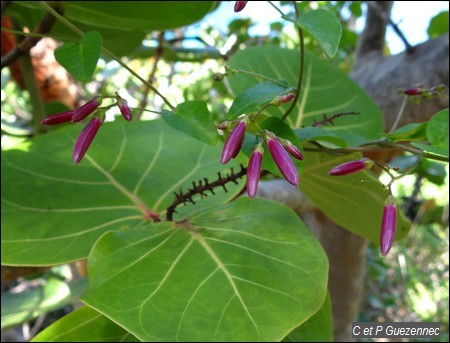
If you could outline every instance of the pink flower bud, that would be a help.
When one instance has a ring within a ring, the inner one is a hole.
[[[251,156],[247,170],[247,191],[249,198],[254,198],[256,194],[260,176],[261,165],[262,163],[263,149],[261,145],[258,145],[253,151]]]
[[[273,134],[269,133],[266,137],[266,142],[272,157],[276,164],[278,168],[288,182],[297,187],[299,183],[299,178],[297,170],[295,166],[290,158],[288,154],[279,141],[275,138]]]
[[[226,141],[222,152],[221,161],[222,164],[226,164],[229,160],[238,154],[242,145],[242,141],[244,136],[247,124],[245,119],[240,121],[230,134]]]
[[[76,112],[73,116],[71,121],[74,122],[78,122],[82,120],[92,113],[93,112],[100,106],[102,101],[97,97],[93,97],[95,98],[91,100],[76,110]]]
[[[132,115],[130,107],[128,105],[126,100],[122,98],[118,98],[118,104],[120,111],[122,115],[127,121],[131,121],[132,119]]]
[[[242,11],[245,7],[248,1],[236,1],[235,3],[234,10],[235,12],[239,12]]]
[[[380,239],[380,247],[381,253],[384,257],[389,252],[392,246],[395,235],[396,229],[396,208],[395,199],[390,195],[386,200],[384,208],[381,228]]]
[[[419,88],[409,88],[411,89],[407,89],[402,92],[406,95],[412,96],[417,95],[423,94],[421,93],[424,91]]]
[[[278,96],[273,99],[270,103],[271,104],[275,106],[279,106],[284,103],[286,103],[292,100],[295,96],[294,94],[285,94],[287,95]]]
[[[286,150],[294,157],[299,160],[303,160],[303,156],[301,152],[294,144],[287,140],[281,140],[280,138],[281,143]]]
[[[373,161],[367,158],[362,158],[362,159],[354,161],[347,162],[337,166],[331,169],[328,173],[329,175],[334,176],[341,176],[350,174],[358,172],[367,169],[371,168],[373,165]]]
[[[78,137],[75,144],[72,157],[75,164],[78,164],[84,156],[93,140],[102,123],[101,119],[97,117],[93,117],[89,122],[84,128]]]
[[[76,110],[71,110],[67,111],[52,115],[42,120],[41,123],[43,125],[53,125],[71,121],[71,120],[73,116],[76,112]]]
[[[232,159],[236,158],[240,151],[243,145],[244,139],[245,139],[245,135],[242,135],[241,139],[232,156]]]

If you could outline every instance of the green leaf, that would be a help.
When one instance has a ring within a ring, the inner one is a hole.
[[[54,51],[55,58],[77,81],[88,82],[91,80],[101,53],[102,45],[102,38],[100,32],[92,31],[83,35],[80,43],[65,43]]]
[[[89,268],[91,275],[89,289],[83,301],[144,341],[278,341],[317,312],[322,305],[326,295],[327,275],[327,258],[318,242],[301,221],[291,210],[275,202],[259,199],[240,199],[229,204],[193,212],[185,223],[156,223],[130,231],[106,232],[93,248],[89,257]]]
[[[83,32],[99,31],[103,38],[103,46],[119,56],[128,55],[141,46],[141,42],[150,31],[158,31],[175,28],[191,24],[199,20],[217,7],[218,2],[205,1],[177,2],[115,2],[106,4],[101,2],[64,1],[60,3],[65,17]],[[31,1],[13,2],[7,9],[7,13],[18,20],[25,26],[35,28],[40,21],[45,12],[39,2]],[[80,38],[63,24],[57,21],[49,34],[59,40],[76,40]]]
[[[168,125],[175,129],[210,145],[216,145],[218,138],[217,130],[212,120],[212,117],[207,107],[206,101],[188,101],[178,105],[174,112],[166,110],[162,110],[162,118]]]
[[[425,143],[413,142],[412,141],[411,145],[425,152],[429,153],[438,157],[441,156],[445,157],[449,157],[449,151],[448,147],[434,146]]]
[[[254,86],[237,95],[231,107],[228,112],[227,117],[229,119],[234,119],[243,114],[253,112],[259,109],[259,106],[268,102],[272,100],[277,96],[283,95],[288,89],[288,86],[284,87],[278,84],[270,82],[265,82]]]
[[[333,342],[333,323],[331,303],[329,295],[328,294],[323,305],[317,313],[313,315],[310,319],[300,326],[292,331],[282,342]]]
[[[382,124],[382,113],[373,101],[355,82],[326,62],[321,60],[310,54],[305,54],[305,73],[299,102],[289,116],[286,121],[293,129],[310,126],[317,120],[323,120],[323,114],[329,115],[345,112],[359,112],[359,115],[343,116],[334,120],[334,126],[325,126],[328,130],[351,146],[359,145],[369,140],[379,139],[379,133],[383,131]],[[246,70],[273,78],[286,80],[290,84],[296,84],[299,71],[298,60],[298,51],[291,50],[268,46],[252,47],[239,51],[229,62],[231,67]],[[238,94],[251,87],[261,83],[261,79],[253,76],[238,74],[227,79],[234,94]],[[289,104],[284,106],[268,108],[265,112],[281,118]]]
[[[435,38],[447,32],[449,32],[449,12],[448,10],[439,13],[431,19],[427,32],[430,38]]]
[[[370,171],[366,171],[344,176],[331,176],[327,174],[329,170],[340,164],[361,158],[360,154],[352,154],[342,157],[338,157],[320,153],[304,152],[304,162],[305,166],[300,183],[300,189],[315,205],[337,224],[369,240],[378,245],[383,211],[388,192],[379,181]],[[410,229],[410,223],[400,211],[398,211],[396,239],[402,239]]]
[[[395,142],[402,141],[422,141],[426,140],[426,134],[428,122],[422,123],[411,123],[404,126],[398,129],[391,133],[384,134],[388,139]]]
[[[32,339],[32,342],[140,342],[134,336],[116,324],[106,317],[94,310],[86,306],[84,306],[76,310],[65,316],[42,331]]]
[[[70,286],[66,283],[55,278],[50,278],[43,284],[19,293],[2,292],[1,297],[2,308],[1,313],[1,328],[2,330],[36,318],[41,315],[64,307],[74,301],[87,287],[87,280],[84,279],[74,286]]]
[[[103,124],[87,154],[79,165],[75,166],[71,159],[73,144],[81,129],[79,124],[59,129],[45,135],[38,136],[10,150],[2,152],[2,213],[1,217],[2,231],[2,263],[8,265],[47,265],[63,263],[85,258],[96,240],[106,231],[131,229],[146,222],[146,208],[163,215],[174,198],[173,192],[192,187],[192,182],[205,178],[215,182],[219,170],[223,175],[233,167],[238,171],[238,163],[233,160],[225,167],[220,162],[221,147],[210,147],[170,128],[161,121],[141,122],[118,122]],[[227,185],[228,193],[218,188],[215,196],[207,199],[208,204],[225,202],[234,197],[242,187],[243,181],[239,185]],[[195,206],[200,206],[206,200],[198,200],[197,204],[179,208],[175,219],[182,219],[184,214]]]
[[[436,147],[440,147],[448,150],[449,146],[449,113],[448,109],[444,109],[433,115],[433,116],[430,120],[426,130],[427,138],[430,144]]]
[[[303,141],[316,141],[322,144],[325,143],[330,143],[333,145],[341,147],[346,147],[347,145],[345,141],[338,137],[332,132],[323,128],[319,127],[305,127],[303,128],[299,128],[295,130],[295,131],[299,138]]]
[[[312,10],[301,15],[299,19],[295,22],[297,26],[311,34],[317,41],[326,55],[331,58],[335,55],[338,49],[342,31],[342,29],[339,21],[333,13],[324,9]]]

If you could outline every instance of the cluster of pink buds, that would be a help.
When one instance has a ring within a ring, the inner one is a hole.
[[[272,157],[280,171],[287,181],[293,185],[298,186],[299,180],[297,169],[288,154],[288,152],[294,157],[303,161],[303,156],[298,148],[288,140],[283,139],[268,131],[264,131],[264,139]],[[231,159],[236,157],[241,149],[244,140],[245,134],[249,119],[245,117],[239,121],[228,137],[223,148],[221,160],[222,164],[226,163]],[[255,146],[251,155],[247,171],[247,192],[250,199],[255,197],[259,181],[264,150],[262,146],[262,141]],[[232,123],[228,122],[224,122],[217,127],[223,130],[231,129]]]
[[[131,121],[132,117],[131,111],[125,99],[121,98],[116,92],[116,96],[96,96],[92,99],[77,109],[63,112],[52,115],[40,121],[42,125],[54,125],[69,122],[75,123],[81,121],[93,113],[96,112],[92,118],[79,135],[75,143],[72,158],[74,163],[78,164],[84,156],[103,122],[105,118],[105,110],[113,106],[118,106],[122,115],[127,121]],[[104,98],[116,98],[116,103],[110,106],[103,108],[100,107]]]
[[[416,87],[405,89],[400,89],[399,92],[400,92],[409,97],[410,97],[417,102],[418,98],[420,97],[424,99],[432,99],[438,97],[445,96],[446,87],[443,85],[439,85],[429,88],[420,87]]]

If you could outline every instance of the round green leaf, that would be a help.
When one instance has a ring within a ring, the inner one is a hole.
[[[335,55],[338,49],[342,31],[342,29],[339,21],[334,14],[327,10],[323,9],[318,9],[301,14],[300,18],[296,21],[296,25],[310,33],[317,41],[327,56],[331,58]]]
[[[238,95],[235,99],[232,105],[227,114],[228,119],[234,119],[243,114],[253,112],[259,109],[259,106],[272,100],[277,96],[284,94],[288,88],[271,82],[264,82],[248,89]]]
[[[218,134],[207,106],[206,102],[202,101],[188,101],[178,105],[174,112],[163,110],[162,115],[163,120],[170,126],[175,129],[210,145],[215,145],[218,140]]]
[[[318,242],[301,221],[291,210],[277,203],[259,199],[240,199],[230,204],[194,211],[184,223],[156,223],[134,230],[110,232],[103,235],[93,248],[89,257],[90,282],[88,291],[83,301],[144,341],[279,341],[319,310],[326,296],[327,274],[327,258]]]
[[[448,151],[449,143],[449,112],[448,108],[443,110],[442,110],[435,114],[433,116],[430,120],[426,129],[427,138],[430,144],[437,147],[447,148]]]
[[[328,116],[344,112],[359,112],[359,115],[342,116],[334,120],[334,125],[322,126],[343,140],[349,145],[358,145],[372,139],[377,139],[382,130],[382,115],[380,110],[369,96],[352,80],[346,75],[327,63],[310,54],[305,54],[305,70],[301,94],[299,102],[289,116],[286,121],[293,129],[312,125],[315,121],[321,121],[324,113]],[[252,47],[239,51],[230,61],[230,67],[247,70],[276,79],[286,80],[291,87],[296,85],[299,71],[298,60],[298,51],[291,50],[268,46],[262,47]],[[238,94],[255,85],[261,83],[261,79],[253,76],[238,74],[227,79],[234,94]],[[264,111],[278,117],[282,116],[290,104],[286,104],[278,107],[271,107]]]
[[[88,82],[91,80],[101,53],[102,45],[102,38],[100,33],[95,31],[85,33],[80,43],[65,43],[54,51],[55,58],[77,81]]]
[[[238,164],[233,160],[224,167],[220,162],[221,147],[211,147],[171,129],[161,121],[141,122],[126,122],[104,123],[81,164],[75,166],[71,159],[73,144],[83,126],[77,125],[56,130],[46,135],[42,135],[2,153],[2,263],[10,265],[45,265],[62,263],[85,258],[95,241],[106,231],[133,228],[149,220],[146,214],[148,210],[164,215],[166,209],[174,199],[174,193],[192,186],[192,182],[207,178],[211,181],[216,181],[218,171],[223,175],[233,167],[238,171]],[[204,203],[222,203],[234,197],[242,186],[229,184],[227,194],[221,189],[216,190],[217,195],[198,201],[196,205],[177,208],[175,219],[183,219],[183,214]]]

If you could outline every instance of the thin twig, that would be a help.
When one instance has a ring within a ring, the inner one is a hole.
[[[322,152],[334,155],[346,155],[355,152],[376,151],[388,149],[397,149],[406,151],[419,156],[438,161],[449,162],[449,158],[448,157],[432,154],[405,144],[390,142],[388,141],[378,140],[376,141],[372,141],[362,144],[361,146],[344,148],[330,149],[319,146],[319,148],[312,148],[304,147],[304,151],[317,152]]]
[[[155,76],[157,69],[158,64],[163,54],[164,34],[166,33],[163,31],[158,34],[158,45],[155,52],[154,60],[152,68],[150,72],[147,80],[148,84],[153,84],[154,82]],[[150,88],[146,86],[143,93],[141,101],[139,105],[140,108],[145,108],[147,105],[148,99],[148,95]],[[136,119],[138,119],[142,116],[143,112],[141,109],[136,115]]]
[[[299,37],[300,51],[300,69],[295,96],[290,106],[281,119],[284,121],[289,115],[295,107],[298,101],[301,91],[302,83],[304,72],[304,51],[305,53],[304,44],[304,38],[302,28],[301,30],[298,26],[297,28],[297,32]],[[298,20],[299,16],[299,12],[295,0],[293,3],[294,5],[296,17]]]
[[[34,46],[40,41],[42,37],[36,36],[28,36],[19,43],[18,43],[16,47],[3,57],[1,59],[1,69],[9,65],[16,60],[30,51],[30,49]],[[36,28],[33,33],[41,35],[49,33],[55,22],[55,17],[51,14],[47,13],[40,22]],[[60,8],[56,2],[52,6],[48,5],[54,12],[59,14]]]
[[[407,103],[408,98],[409,97],[405,95],[400,109],[398,113],[395,121],[392,127],[389,132],[390,133],[391,133],[396,130],[397,127],[402,117]]]
[[[394,23],[390,17],[389,15],[388,17],[375,1],[367,1],[366,3],[374,9],[383,20],[391,25],[395,33],[396,33],[403,43],[407,52],[407,54],[410,54],[414,52],[414,48],[408,41],[403,33],[399,28],[397,24]]]
[[[166,97],[162,95],[159,91],[145,80],[117,56],[109,50],[102,46],[102,51],[107,55],[118,62],[121,66],[138,79],[160,97],[171,110],[174,110],[175,108]],[[84,35],[84,32],[79,29],[56,11],[44,1],[40,1],[40,4],[59,20],[62,23],[76,33],[81,37]]]

